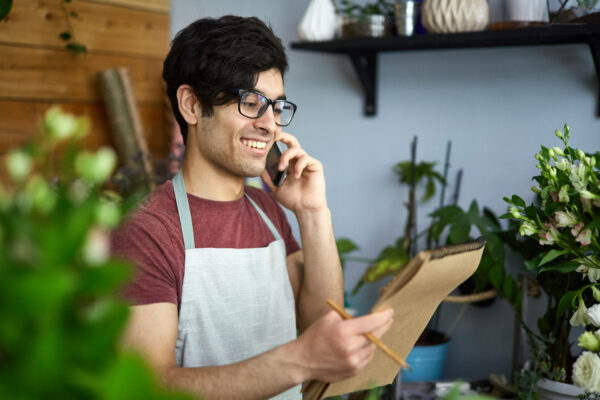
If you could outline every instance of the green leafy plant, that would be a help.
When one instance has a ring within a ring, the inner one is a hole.
[[[394,3],[384,0],[377,0],[373,2],[365,4],[359,4],[349,0],[341,0],[339,6],[336,7],[338,14],[353,19],[359,19],[366,16],[375,15],[394,16]]]
[[[535,156],[541,173],[533,178],[538,185],[531,188],[539,197],[538,201],[529,205],[519,196],[506,197],[505,201],[511,205],[509,213],[502,216],[520,222],[519,235],[537,243],[537,254],[526,262],[527,268],[537,272],[540,284],[548,296],[548,306],[546,314],[537,322],[541,335],[531,344],[533,348],[542,346],[546,349],[548,368],[540,371],[543,376],[552,379],[558,376],[564,381],[572,382],[590,392],[600,392],[600,311],[600,172],[598,168],[600,153],[591,154],[569,147],[570,129],[566,124],[563,132],[557,130],[556,135],[562,142],[564,147],[549,148],[542,146],[540,152]],[[569,334],[571,326],[584,326],[586,330],[579,338],[579,345],[584,351],[576,360],[570,351]],[[588,371],[599,371],[599,373],[589,375]]]
[[[128,316],[128,306],[115,295],[130,276],[130,269],[126,262],[111,258],[108,247],[108,233],[121,219],[128,206],[114,194],[104,189],[104,184],[115,166],[116,156],[109,147],[93,152],[80,150],[77,143],[89,131],[89,120],[66,114],[57,108],[51,108],[45,115],[39,134],[33,141],[11,152],[7,158],[8,186],[0,185],[0,323],[0,399],[147,399],[164,400],[187,399],[184,395],[170,393],[160,387],[143,360],[134,354],[119,354],[118,342]]]
[[[71,3],[71,0],[62,0],[61,5],[67,27],[67,30],[60,33],[59,37],[62,41],[66,43],[65,48],[69,51],[75,54],[87,54],[87,47],[84,45],[76,41],[75,39],[71,21],[72,18],[76,19],[80,18],[77,12],[73,11],[68,11],[66,5],[67,3]]]
[[[0,0],[0,20],[4,19],[8,14],[10,11],[12,7],[12,0]]]
[[[354,295],[366,283],[375,282],[387,276],[394,275],[404,267],[409,261],[410,248],[413,244],[409,238],[413,219],[408,217],[405,230],[405,236],[397,238],[393,245],[385,247],[374,260],[348,256],[347,253],[358,249],[357,245],[348,239],[343,239],[350,243],[349,250],[341,254],[343,260],[363,261],[369,263],[370,265],[365,272],[353,290]],[[404,161],[396,164],[393,171],[398,175],[400,183],[410,185],[413,181],[415,186],[420,186],[425,183],[425,193],[421,199],[421,202],[425,202],[431,199],[435,194],[436,184],[444,184],[444,180],[441,174],[434,169],[436,163],[430,162],[422,162],[414,166],[414,175],[411,161]],[[416,203],[413,196],[410,197],[414,200],[406,203],[406,207],[409,215],[416,213]]]

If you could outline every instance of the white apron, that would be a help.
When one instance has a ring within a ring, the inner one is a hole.
[[[178,335],[175,350],[176,363],[181,367],[221,366],[247,359],[286,343],[296,338],[295,302],[287,270],[285,245],[277,230],[266,215],[249,196],[245,195],[270,230],[275,239],[267,247],[244,249],[218,248],[196,248],[187,194],[181,171],[172,179],[185,247],[185,265],[178,325]],[[274,399],[301,399],[300,385],[274,397]]]

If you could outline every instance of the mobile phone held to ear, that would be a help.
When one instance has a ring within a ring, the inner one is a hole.
[[[266,161],[266,169],[274,185],[277,186],[282,182],[286,171],[279,171],[278,166],[282,153],[277,142],[275,142],[268,153]]]

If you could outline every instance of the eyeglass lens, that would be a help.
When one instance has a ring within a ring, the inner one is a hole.
[[[256,92],[246,91],[241,94],[239,103],[240,107],[240,112],[245,116],[251,118],[257,118],[264,114],[269,105],[269,100],[264,96]],[[295,109],[293,104],[285,100],[273,100],[273,110],[276,124],[283,126],[287,125],[291,122]]]

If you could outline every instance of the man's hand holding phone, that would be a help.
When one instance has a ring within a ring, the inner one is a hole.
[[[288,148],[281,155],[275,172],[283,173],[287,169],[287,177],[276,186],[267,169],[263,170],[262,178],[272,191],[276,199],[285,207],[296,213],[306,211],[319,211],[327,208],[325,192],[325,183],[322,165],[319,161],[308,155],[295,137],[282,131],[275,139],[285,144]],[[275,152],[278,150],[270,150]]]

